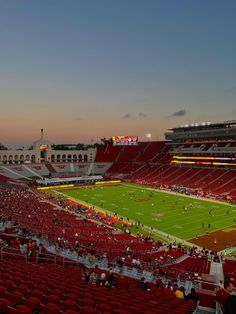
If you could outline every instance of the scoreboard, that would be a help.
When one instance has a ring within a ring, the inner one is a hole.
[[[49,149],[48,145],[42,144],[41,146],[40,144],[40,149],[41,151],[45,151]]]
[[[138,145],[138,136],[113,136],[112,139],[113,145],[116,146],[129,146]]]

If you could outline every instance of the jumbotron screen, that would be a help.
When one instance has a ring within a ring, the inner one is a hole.
[[[138,136],[114,136],[112,137],[113,145],[116,146],[120,146],[124,145],[125,146],[129,146],[138,145]]]

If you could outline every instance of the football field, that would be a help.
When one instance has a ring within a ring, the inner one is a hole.
[[[64,190],[60,190],[60,192],[75,199],[84,201],[97,207],[119,215],[144,225],[184,240],[188,240],[218,230],[234,226],[236,218],[236,206],[217,202],[206,201],[204,200],[153,190],[143,186],[125,183],[115,185],[105,186],[98,186],[78,187]]]

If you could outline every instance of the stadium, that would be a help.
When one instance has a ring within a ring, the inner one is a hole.
[[[1,255],[0,264],[0,313],[66,314],[119,313],[162,314],[221,313],[221,291],[227,289],[229,284],[236,285],[236,120],[231,120],[218,123],[204,122],[180,125],[167,131],[164,141],[150,141],[140,142],[137,136],[114,136],[101,144],[82,147],[72,144],[53,144],[46,138],[42,128],[39,138],[29,149],[15,150],[0,146],[0,197],[1,201],[0,224]],[[222,287],[223,280],[230,278],[228,286]]]

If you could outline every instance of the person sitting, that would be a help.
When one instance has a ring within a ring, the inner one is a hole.
[[[111,270],[110,273],[109,273],[107,281],[105,282],[105,286],[108,287],[115,287],[116,285],[116,279],[114,274]]]
[[[199,298],[196,292],[195,293],[195,288],[191,288],[191,291],[186,297],[187,300],[193,300],[197,305],[199,302]]]
[[[140,281],[137,282],[137,287],[147,290],[149,290],[149,288],[147,280],[143,277],[142,277]]]
[[[104,286],[106,281],[106,273],[102,272],[104,273],[101,273],[97,281],[97,285],[102,286]]]
[[[170,281],[168,281],[167,285],[165,287],[166,290],[169,291],[173,291],[173,289],[172,282]]]
[[[224,304],[224,314],[235,314],[236,308],[236,295],[230,295],[226,302]]]
[[[185,288],[182,286],[178,288],[177,289],[175,292],[175,296],[179,299],[185,299]]]
[[[228,313],[230,313],[228,308],[230,307],[229,303],[230,303],[233,301],[228,299],[231,297],[231,294],[234,289],[233,285],[230,278],[225,278],[224,284],[224,288],[218,290],[216,294],[216,301],[218,301],[220,305],[223,312],[223,313],[227,312],[224,310],[225,306],[227,311],[228,309]]]
[[[94,284],[96,284],[98,279],[98,277],[95,271],[93,270],[91,270],[89,274],[89,283]]]
[[[160,289],[164,287],[164,285],[161,279],[162,278],[157,278],[156,283],[156,287]]]

